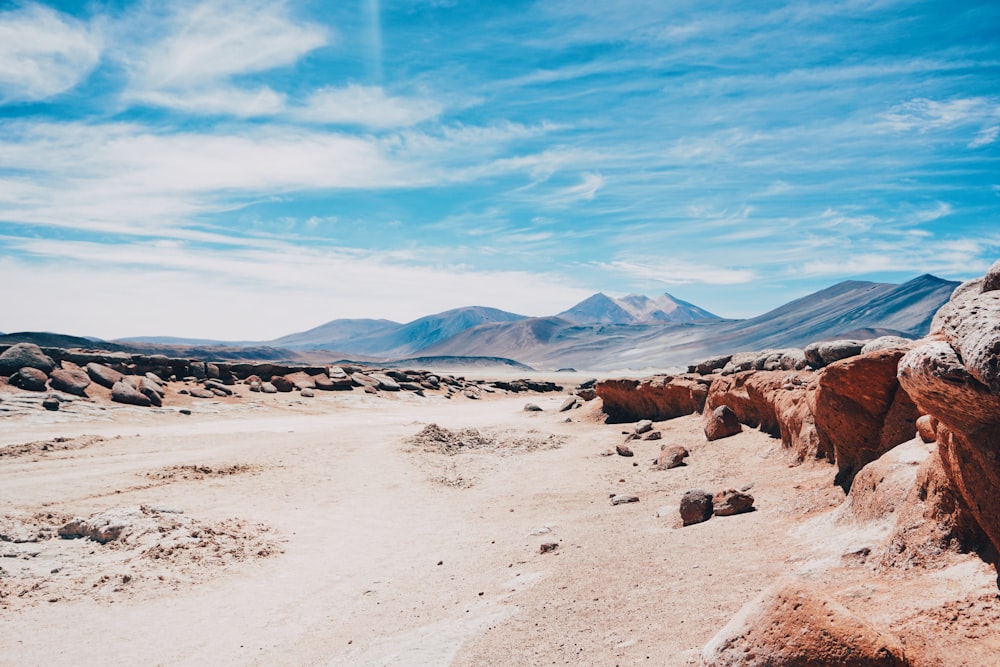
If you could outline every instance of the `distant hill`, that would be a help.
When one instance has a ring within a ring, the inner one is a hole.
[[[602,293],[597,293],[558,315],[558,317],[576,324],[636,324],[656,322],[683,322],[707,319],[718,319],[717,316],[699,307],[665,293],[655,298],[634,294],[619,298],[610,297]]]
[[[268,344],[291,349],[338,349],[360,338],[385,334],[396,331],[405,325],[385,319],[339,319],[331,321],[307,331],[291,334],[269,341]]]

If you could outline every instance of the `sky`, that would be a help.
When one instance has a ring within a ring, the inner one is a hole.
[[[981,275],[1000,255],[1000,8],[997,2],[860,0],[783,2],[595,0],[488,1],[402,0],[0,2],[0,322],[0,331],[50,331],[107,338],[156,335],[262,341],[340,318],[385,318],[403,322],[454,307],[482,304],[536,317],[561,312],[594,292],[671,294],[726,317],[749,317],[847,278],[899,283],[927,272],[957,281]]]

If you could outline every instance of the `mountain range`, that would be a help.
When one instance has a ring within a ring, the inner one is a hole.
[[[554,316],[530,317],[482,306],[458,308],[404,323],[381,319],[337,319],[306,331],[289,334],[270,341],[213,341],[156,337],[119,339],[118,344],[158,344],[288,350],[314,357],[322,351],[334,357],[384,361],[416,357],[493,357],[511,359],[542,369],[569,367],[594,370],[662,368],[686,364],[711,355],[773,347],[801,347],[813,341],[846,337],[869,338],[887,334],[916,337],[926,334],[933,315],[959,284],[927,274],[902,284],[845,281],[788,303],[761,316],[743,320],[722,319],[704,309],[666,294],[652,298],[636,294],[618,298],[599,293]]]

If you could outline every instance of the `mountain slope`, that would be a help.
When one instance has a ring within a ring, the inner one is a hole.
[[[309,330],[283,336],[268,342],[267,344],[291,349],[341,349],[358,338],[387,333],[397,330],[405,326],[399,323],[383,319],[339,319],[331,321]]]
[[[718,319],[717,316],[695,305],[676,298],[666,293],[653,298],[643,295],[632,294],[619,298],[610,297],[602,293],[597,293],[556,316],[575,324],[640,324],[656,322],[685,322],[706,319]]]

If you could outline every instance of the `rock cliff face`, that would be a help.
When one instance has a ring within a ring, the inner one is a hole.
[[[658,421],[700,412],[704,406],[708,391],[709,382],[698,376],[657,376],[641,380],[621,379],[603,381],[596,384],[596,393],[603,400],[604,410],[608,417],[608,423],[619,423],[649,419]]]
[[[900,383],[921,410],[937,419],[936,434],[943,469],[950,485],[995,547],[1000,549],[1000,468],[1000,288],[1000,262],[994,264],[985,278],[963,284],[934,318],[931,334],[925,342],[906,354],[900,362],[898,373]]]

